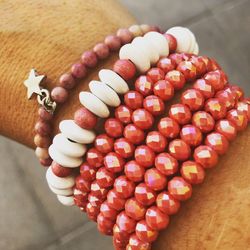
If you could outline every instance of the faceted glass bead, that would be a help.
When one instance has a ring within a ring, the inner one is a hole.
[[[139,128],[145,130],[146,130],[152,127],[153,123],[154,123],[154,119],[151,113],[144,109],[137,109],[133,112],[132,116],[132,120],[135,125]]]
[[[164,192],[159,193],[156,200],[157,207],[164,213],[170,215],[176,214],[179,210],[180,206],[180,202],[171,195],[166,191],[162,191]]]
[[[248,123],[248,119],[246,114],[243,112],[236,109],[233,109],[229,111],[226,118],[234,124],[237,130],[238,131],[242,131],[246,129]]]
[[[173,71],[170,71],[166,74],[165,79],[165,80],[169,81],[169,83],[173,86],[175,90],[179,90],[182,89],[186,81],[185,77],[184,76],[180,71],[176,70],[171,70]]]
[[[190,198],[192,194],[192,186],[181,177],[175,177],[169,181],[168,184],[168,190],[171,195],[176,199],[180,201],[184,201]]]
[[[108,191],[107,188],[103,187],[101,187],[97,181],[98,180],[96,180],[92,182],[91,187],[91,193],[95,196],[101,199],[107,198],[106,197]]]
[[[104,164],[107,169],[111,172],[116,173],[118,173],[122,171],[125,163],[123,158],[118,154],[114,152],[109,152],[104,158]]]
[[[151,250],[151,244],[146,242],[144,242],[140,240],[139,239],[136,235],[137,234],[132,234],[134,235],[131,235],[129,240],[129,244],[126,250]]]
[[[124,102],[126,105],[128,107],[133,110],[138,109],[142,107],[143,99],[143,98],[142,94],[137,91],[131,91],[133,90],[129,91],[124,95]]]
[[[193,184],[198,184],[202,183],[205,177],[205,172],[201,165],[198,163],[194,161],[185,161],[187,162],[183,162],[180,171],[181,175],[188,183]]]
[[[112,138],[111,138],[105,134],[102,134],[98,135],[95,139],[95,146],[98,151],[105,154],[106,153],[108,153],[112,151],[113,149],[114,142]]]
[[[148,207],[145,218],[147,223],[152,229],[157,230],[159,231],[164,229],[168,226],[169,222],[169,217],[168,215],[161,212],[156,206],[153,206],[149,208]]]
[[[86,207],[88,199],[88,193],[81,192],[80,190],[78,190],[78,189],[74,189],[74,194],[75,192],[75,190],[76,190],[77,190],[77,192],[81,194],[79,194],[74,195],[74,202],[76,206],[81,207]]]
[[[150,243],[156,240],[158,236],[158,231],[154,230],[147,225],[146,221],[142,220],[143,221],[137,222],[136,229],[136,234],[137,236],[141,241]]]
[[[125,211],[127,215],[137,221],[143,219],[145,215],[146,211],[146,208],[134,198],[131,198],[127,200],[125,206]]]
[[[112,235],[113,231],[114,222],[104,217],[103,214],[100,213],[97,217],[97,224],[98,230],[102,233],[106,235]]]
[[[145,133],[140,129],[133,124],[130,124],[126,126],[124,130],[124,136],[127,140],[133,144],[137,145],[138,144],[142,143],[143,142],[145,137]]]
[[[149,76],[141,75],[143,76],[139,76],[135,82],[135,90],[142,94],[143,96],[147,96],[151,94],[152,94],[153,88],[153,82]]]
[[[160,133],[157,131],[153,131],[149,132],[146,138],[146,142],[147,146],[151,148],[154,152],[158,152],[159,153],[164,151],[166,147],[167,143],[167,141],[165,137]]]
[[[174,138],[178,136],[179,135],[180,127],[178,123],[175,120],[168,117],[165,117],[160,120],[158,124],[158,129],[162,135],[163,135],[168,138]]]
[[[118,211],[112,208],[108,205],[107,201],[106,201],[102,203],[100,208],[100,212],[102,213],[104,217],[110,220],[115,221],[118,214]]]
[[[211,63],[211,68],[213,71],[216,70],[221,70],[221,68],[219,64],[212,58],[210,59]]]
[[[161,153],[157,155],[155,159],[155,167],[163,174],[167,176],[175,174],[178,170],[178,161],[173,157],[170,154],[166,153]]]
[[[217,164],[218,160],[218,156],[215,150],[208,146],[202,146],[204,145],[200,146],[195,149],[193,157],[194,157],[195,161],[203,166],[203,168],[211,168],[215,166]]]
[[[96,181],[100,186],[101,187],[106,188],[112,186],[114,182],[115,177],[114,173],[113,173],[109,171],[104,167],[103,167],[99,169],[96,174]]]
[[[153,82],[154,83],[155,83],[160,80],[163,80],[165,76],[165,74],[163,70],[157,67],[154,67],[150,69],[149,70],[147,73],[147,75]]]
[[[135,148],[134,149],[134,145],[125,138],[119,138],[121,139],[117,139],[114,144],[114,151],[122,157],[125,158],[129,158],[133,156]]]
[[[170,82],[166,80],[160,80],[154,84],[153,90],[154,94],[155,95],[159,97],[164,101],[171,100],[174,95],[174,88]]]
[[[180,139],[175,139],[169,143],[169,153],[176,159],[182,161],[186,160],[190,157],[191,151],[190,146],[184,141]]]
[[[90,182],[85,180],[81,175],[80,175],[76,177],[75,182],[76,188],[83,192],[89,192],[90,190],[91,183]]]
[[[174,62],[176,65],[177,67],[178,64],[186,59],[187,59],[189,58],[184,58],[183,55],[185,54],[181,53],[173,53],[169,55],[168,58],[170,58],[173,62],[174,60]]]
[[[129,242],[125,242],[118,239],[114,237],[113,236],[113,240],[111,241],[113,241],[113,245],[115,250],[120,250],[125,249],[128,243]]]
[[[135,186],[134,182],[131,181],[126,178],[126,176],[120,176],[115,180],[114,185],[114,189],[119,197],[124,198],[128,198],[132,196],[134,194]]]
[[[116,221],[116,225],[121,229],[119,230],[129,233],[133,233],[135,231],[136,221],[128,216],[123,210],[117,217]]]
[[[195,126],[191,125],[187,125],[183,126],[180,133],[181,139],[185,141],[188,145],[193,146],[197,146],[201,144],[203,137],[202,139],[202,134],[200,130],[200,129]]]
[[[138,146],[135,151],[135,159],[138,164],[146,168],[152,166],[154,162],[155,156],[155,154],[152,149],[145,145],[140,145],[142,146]]]
[[[128,244],[129,238],[131,234],[127,233],[129,232],[123,231],[119,228],[117,224],[115,224],[113,228],[113,236],[114,238],[119,240],[123,243],[127,243],[124,245]]]
[[[164,189],[166,187],[167,183],[167,179],[159,170],[155,168],[151,168],[145,172],[144,179],[146,185],[155,191],[160,191]]]
[[[122,198],[120,198],[117,194],[115,190],[110,190],[107,195],[107,201],[109,206],[114,209],[118,211],[120,211],[124,209],[125,204],[126,200]]]
[[[98,168],[101,166],[102,166],[103,162],[103,156],[97,149],[93,148],[92,148],[88,150],[86,158],[87,161],[90,166]]]
[[[191,56],[190,61],[196,68],[197,74],[197,76],[200,76],[206,73],[207,69],[206,71],[206,65],[204,61],[203,61],[201,57],[197,56],[193,56],[195,55]]]
[[[97,219],[97,217],[99,213],[99,207],[97,206],[95,206],[90,203],[88,203],[86,207],[86,212],[89,218],[90,219],[94,221],[98,220]]]
[[[200,56],[201,60],[202,59],[206,66],[206,71],[208,72],[212,70],[213,70],[212,67],[212,63],[210,59],[206,56]]]
[[[124,124],[127,124],[131,122],[132,110],[126,106],[125,105],[121,105],[115,109],[115,117]]]
[[[225,136],[217,132],[213,132],[213,133],[208,134],[205,141],[205,144],[209,146],[219,154],[221,155],[225,153],[226,153],[227,150],[229,145],[228,141]]]
[[[214,88],[210,85],[203,79],[200,79],[196,80],[193,86],[193,88],[201,92],[204,98],[207,99],[213,97],[215,93]]]
[[[89,204],[90,202],[93,206],[97,206],[100,207],[101,203],[102,205],[103,199],[99,198],[92,193],[91,192],[88,196]]]
[[[186,80],[187,81],[191,81],[195,80],[195,79],[197,75],[197,71],[195,65],[190,61],[182,61],[184,62],[180,62],[177,66],[177,70],[181,72],[184,76]]]
[[[194,113],[192,118],[192,122],[194,126],[198,127],[203,133],[207,133],[211,131],[214,127],[215,122],[212,116],[208,113],[204,111],[199,111],[195,113]]]
[[[230,93],[232,93],[235,98],[236,101],[241,100],[244,98],[244,94],[243,90],[238,86],[236,85],[232,85],[230,86],[225,90],[228,91]]]
[[[134,182],[139,182],[143,180],[144,178],[145,168],[141,166],[135,161],[130,161],[128,162],[127,162],[124,168],[125,175],[126,175],[128,179]]]
[[[244,100],[239,102],[238,102],[236,106],[236,109],[241,112],[243,112],[247,117],[249,122],[250,120],[250,101]]]
[[[225,103],[223,103],[220,99],[216,98],[211,98],[206,101],[205,107],[205,111],[211,114],[215,120],[218,120],[224,118],[226,115],[227,109]]]
[[[185,105],[181,104],[173,104],[175,105],[171,105],[169,112],[169,116],[180,124],[183,125],[183,124],[187,124],[191,119],[192,115],[189,108]]]
[[[236,135],[237,135],[237,131],[235,125],[230,121],[225,119],[223,120],[218,121],[216,125],[215,126],[215,131],[216,131],[223,135],[230,141],[234,139],[235,139]]]
[[[153,115],[157,116],[161,114],[165,111],[165,105],[163,101],[157,96],[153,95],[150,95],[145,98],[143,102],[143,107]]]
[[[140,183],[140,184],[136,186],[135,193],[135,197],[138,202],[145,206],[148,206],[154,203],[156,199],[156,193],[144,183]]]
[[[113,118],[110,118],[106,120],[104,125],[105,131],[110,137],[116,138],[121,136],[123,132],[123,128],[124,129],[121,121],[117,119]]]
[[[218,91],[215,96],[217,98],[223,103],[224,103],[224,104],[228,110],[233,108],[235,105],[235,96],[231,93],[227,91],[223,90],[219,91]]]
[[[202,94],[198,90],[194,89],[189,89],[182,93],[181,100],[182,104],[187,105],[190,109],[191,111],[195,111],[199,110],[203,107],[204,103],[204,98]]]
[[[209,72],[204,76],[204,78],[208,84],[210,84],[215,90],[216,91],[222,90],[224,88],[227,83],[227,78],[224,72],[220,70],[217,70]]]
[[[157,64],[157,67],[163,70],[165,74],[170,71],[175,69],[176,65],[174,61],[170,58],[166,57],[164,57],[160,59]]]
[[[83,179],[87,181],[93,181],[95,178],[96,174],[96,170],[95,168],[90,166],[87,162],[84,162],[80,167],[80,173]]]

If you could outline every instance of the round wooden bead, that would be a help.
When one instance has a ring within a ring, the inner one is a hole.
[[[73,74],[67,73],[66,73],[62,75],[61,76],[59,80],[59,85],[62,87],[66,89],[71,89],[75,86],[76,82],[72,75]]]
[[[36,156],[40,159],[48,159],[50,157],[48,151],[48,149],[46,148],[37,147],[35,151]]]
[[[38,121],[35,125],[35,132],[41,135],[42,136],[46,136],[51,134],[51,129],[52,131],[50,124],[48,122],[44,121],[40,121],[42,120]]]
[[[107,46],[108,46],[111,51],[115,51],[119,49],[121,46],[121,39],[117,36],[113,35],[110,35],[106,36],[106,37],[104,41]]]
[[[129,30],[135,37],[140,36],[143,34],[142,30],[140,26],[140,25],[139,25],[136,24],[131,26],[130,25]]]
[[[107,58],[109,54],[109,47],[104,43],[98,43],[94,46],[93,50],[96,54],[98,58],[103,59]]]
[[[83,91],[84,92],[80,92],[79,97],[80,103],[93,113],[98,116],[102,118],[104,118],[108,117],[110,113],[108,108],[105,103],[104,103],[97,97],[93,94],[89,92]]]
[[[82,54],[81,58],[81,62],[85,65],[90,68],[92,68],[96,66],[98,61],[97,56],[95,52],[90,50],[91,51],[86,51]]]
[[[57,195],[68,196],[72,195],[73,194],[73,190],[72,188],[66,189],[59,189],[52,187],[54,186],[48,185],[51,191]]]
[[[57,195],[57,200],[58,198],[59,202],[66,206],[73,206],[74,204],[74,200],[73,196],[67,196]]]
[[[78,126],[74,121],[75,120],[64,120],[60,122],[59,127],[60,130],[65,137],[71,140],[82,144],[86,144],[91,143],[94,141],[95,137],[95,133],[92,131],[84,129]]]
[[[78,79],[81,79],[85,77],[87,73],[87,70],[84,64],[80,63],[76,63],[74,64],[73,64],[71,68],[71,72],[72,76],[73,76]]]
[[[48,136],[42,136],[38,134],[36,134],[34,138],[34,144],[38,147],[44,148],[48,148],[50,146],[51,142],[51,138]]]
[[[51,92],[51,96],[54,101],[58,103],[63,103],[67,100],[68,96],[68,91],[64,88],[60,86],[56,86],[58,87],[53,88]]]
[[[74,114],[74,120],[77,125],[84,129],[93,129],[96,125],[97,121],[97,117],[94,114],[84,107],[80,107]]]

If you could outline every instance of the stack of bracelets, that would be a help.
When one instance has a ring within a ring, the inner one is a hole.
[[[43,165],[49,165],[46,176],[49,187],[56,194],[59,201],[66,206],[76,205],[87,214],[90,219],[97,222],[97,226],[100,232],[106,235],[112,235],[115,250],[149,250],[153,241],[157,239],[159,231],[168,227],[170,216],[178,212],[181,202],[190,198],[192,194],[192,185],[203,183],[206,169],[215,167],[218,161],[218,157],[227,151],[229,144],[236,136],[237,132],[245,130],[250,120],[250,100],[245,97],[240,87],[228,84],[228,78],[216,61],[205,56],[198,56],[198,45],[193,34],[189,29],[181,27],[173,27],[163,34],[158,28],[145,25],[134,25],[127,29],[120,29],[115,36],[108,36],[103,43],[96,45],[93,50],[84,53],[80,63],[73,64],[71,73],[64,74],[60,79],[60,85],[52,90],[51,96],[54,102],[61,103],[67,99],[69,89],[73,88],[77,80],[85,77],[88,68],[96,67],[97,59],[107,58],[109,51],[119,50],[119,58],[114,64],[112,69],[103,69],[99,71],[99,80],[94,80],[89,83],[90,92],[83,91],[79,95],[80,102],[83,106],[76,111],[72,120],[62,120],[59,125],[60,133],[53,138],[52,145],[50,140],[51,128],[50,123],[53,115],[48,105],[39,109],[39,120],[35,127],[37,133],[35,137],[36,153]],[[181,93],[180,103],[170,105],[168,116],[164,116],[166,102],[173,98],[175,92],[181,90],[188,82],[193,82],[193,86]],[[104,128],[101,134],[94,132],[99,118],[105,118]],[[112,108],[112,116],[108,107]]]

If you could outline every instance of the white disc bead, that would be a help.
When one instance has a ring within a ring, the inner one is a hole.
[[[66,206],[73,206],[74,204],[74,197],[72,196],[67,196],[57,195],[57,200],[58,198],[59,202]]]
[[[59,189],[52,187],[54,186],[48,185],[51,191],[57,195],[59,195],[68,196],[73,194],[73,190],[72,188],[66,189]]]

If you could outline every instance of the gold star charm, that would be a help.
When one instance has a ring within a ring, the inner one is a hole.
[[[35,69],[31,69],[28,79],[27,78],[24,82],[24,84],[27,88],[27,96],[29,100],[34,92],[35,93],[39,95],[43,95],[42,94],[40,87],[40,84],[45,77],[45,75],[37,75]]]

